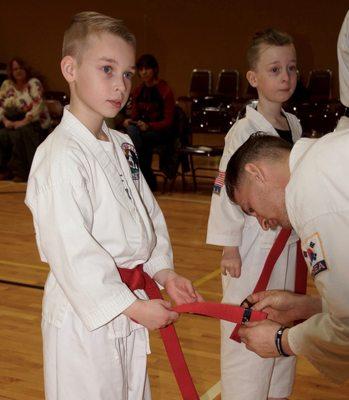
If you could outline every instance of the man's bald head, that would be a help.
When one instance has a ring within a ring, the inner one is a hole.
[[[256,132],[241,146],[238,149],[232,156],[227,166],[225,180],[226,191],[231,201],[234,201],[234,192],[238,187],[245,174],[245,168],[246,164],[256,162],[261,160],[272,161],[274,162],[282,160],[291,151],[292,145],[286,141],[278,137],[269,135],[263,132]]]

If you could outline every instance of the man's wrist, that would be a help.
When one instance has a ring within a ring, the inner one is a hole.
[[[275,344],[277,349],[280,356],[286,357],[290,356],[294,354],[288,343],[288,334],[289,328],[285,327],[286,326],[281,326],[277,331],[275,335]]]

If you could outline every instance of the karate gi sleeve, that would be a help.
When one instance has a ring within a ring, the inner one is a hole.
[[[347,252],[349,231],[349,211],[344,212],[330,213],[317,218],[307,224],[301,235],[302,241],[302,247],[310,271],[315,281],[316,286],[321,296],[327,312],[315,315],[304,322],[290,329],[288,337],[290,346],[294,353],[304,355],[313,365],[327,376],[338,382],[342,382],[349,378],[349,276],[348,256]]]
[[[206,241],[208,244],[224,246],[240,246],[242,239],[242,232],[245,220],[245,216],[240,207],[231,202],[228,197],[224,183],[225,172],[228,163],[231,157],[234,153],[248,138],[249,134],[244,127],[244,121],[242,120],[236,123],[227,134],[225,141],[225,145],[223,155],[219,167],[219,174],[215,182],[211,202]]]
[[[141,176],[141,191],[143,200],[153,225],[156,237],[156,243],[149,259],[143,266],[145,271],[152,277],[159,271],[163,269],[174,269],[173,260],[173,253],[169,235],[165,219],[161,210],[154,196],[146,183],[142,173]]]
[[[137,299],[134,295],[122,281],[116,268],[114,260],[109,253],[105,251],[93,237],[93,209],[87,186],[83,179],[73,178],[74,172],[69,172],[72,176],[68,178],[69,171],[76,171],[76,165],[70,158],[65,157],[61,173],[61,177],[46,185],[34,189],[35,183],[30,181],[29,193],[35,191],[35,195],[27,195],[26,202],[33,214],[36,231],[40,249],[50,266],[51,270],[75,311],[88,330],[94,330],[109,322],[120,314]]]

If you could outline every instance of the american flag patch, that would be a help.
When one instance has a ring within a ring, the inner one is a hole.
[[[224,185],[225,175],[225,171],[219,171],[218,175],[215,180],[213,188],[213,193],[220,195],[221,190]]]

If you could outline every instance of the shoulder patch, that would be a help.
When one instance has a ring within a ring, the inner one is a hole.
[[[134,145],[128,142],[121,143],[121,147],[124,153],[129,165],[133,181],[138,181],[139,179],[140,171],[139,162],[136,150]]]
[[[213,193],[219,195],[220,195],[221,190],[224,185],[225,175],[225,171],[219,171],[218,175],[215,180],[213,188]]]
[[[321,239],[318,233],[315,233],[307,239],[302,245],[303,254],[306,261],[309,267],[311,272],[311,276],[314,278],[319,273],[328,269],[325,259]]]

